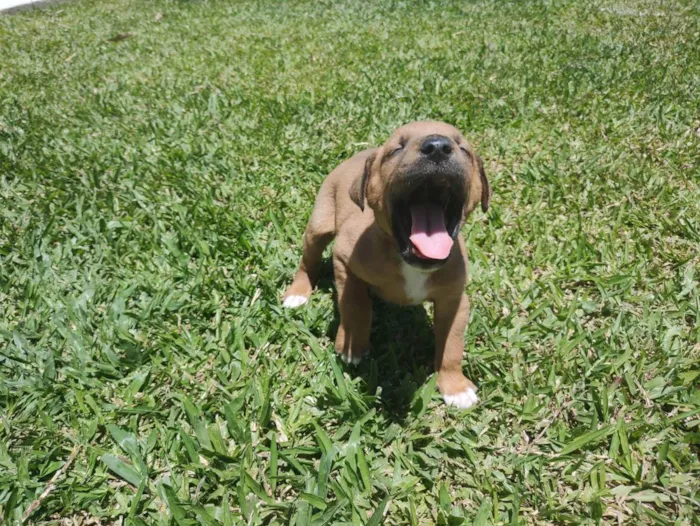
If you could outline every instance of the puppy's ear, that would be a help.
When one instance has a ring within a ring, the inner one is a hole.
[[[489,207],[492,193],[489,182],[486,175],[483,163],[483,161],[480,156],[476,155],[480,180],[482,188],[481,203],[481,207],[483,212],[487,211]]]
[[[372,152],[366,160],[362,175],[357,177],[350,187],[349,194],[352,201],[364,212],[365,205],[367,184],[371,173],[372,167],[376,157],[376,152]]]

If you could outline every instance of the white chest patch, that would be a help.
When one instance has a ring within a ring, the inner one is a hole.
[[[405,283],[405,293],[412,304],[417,304],[422,303],[427,300],[428,291],[427,288],[427,282],[430,276],[430,272],[421,271],[403,262],[402,263],[402,273]]]

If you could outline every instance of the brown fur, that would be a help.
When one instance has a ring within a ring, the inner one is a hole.
[[[316,281],[323,251],[334,238],[333,263],[339,301],[340,321],[335,347],[346,361],[355,360],[369,351],[371,318],[370,289],[385,300],[402,305],[414,302],[407,293],[404,275],[406,265],[399,254],[392,232],[387,198],[395,179],[420,156],[420,143],[422,138],[435,134],[449,137],[453,140],[464,169],[466,197],[462,221],[479,205],[485,212],[489,205],[491,192],[481,160],[459,131],[447,124],[439,122],[415,122],[399,128],[381,147],[360,152],[337,167],[323,182],[304,236],[303,254],[299,269],[284,298],[295,296],[309,297]],[[438,372],[438,387],[443,395],[455,395],[475,386],[462,373],[463,338],[469,315],[469,301],[464,292],[469,264],[461,234],[456,239],[450,255],[441,267],[426,274],[424,301],[434,302],[435,367]],[[388,154],[402,144],[400,160]]]

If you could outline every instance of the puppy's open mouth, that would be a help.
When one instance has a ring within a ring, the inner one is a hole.
[[[411,217],[411,232],[409,238],[415,255],[424,259],[432,259],[441,260],[447,258],[454,242],[447,231],[444,211],[439,204],[429,203],[416,203],[409,206]]]
[[[460,178],[438,178],[427,177],[395,192],[392,201],[392,228],[402,256],[407,262],[424,267],[432,267],[444,262],[449,256],[459,230],[464,202],[464,192]]]

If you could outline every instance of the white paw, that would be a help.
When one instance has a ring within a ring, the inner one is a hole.
[[[338,354],[338,355],[343,362],[347,364],[351,364],[355,365],[359,364],[362,360],[364,356],[363,354],[361,355],[354,356],[350,357],[344,354]]]
[[[449,406],[454,406],[461,409],[466,409],[471,407],[476,404],[479,400],[474,389],[468,387],[468,389],[460,393],[453,395],[443,395],[445,403]]]
[[[300,306],[304,304],[308,301],[308,297],[300,295],[292,295],[283,300],[283,306],[287,308],[295,308]]]

